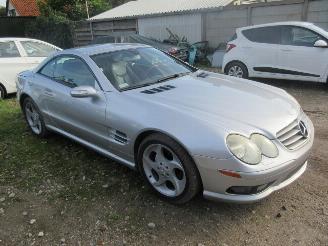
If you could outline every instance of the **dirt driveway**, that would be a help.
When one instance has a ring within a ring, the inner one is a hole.
[[[297,98],[314,123],[316,130],[315,145],[309,163],[308,171],[296,182],[259,203],[248,205],[238,205],[210,202],[199,198],[183,206],[174,206],[161,201],[152,194],[136,173],[70,141],[55,135],[46,140],[40,141],[29,133],[23,120],[18,106],[13,98],[0,103],[0,245],[200,245],[328,245],[328,90],[319,85],[294,83],[281,81],[274,84],[285,89]]]

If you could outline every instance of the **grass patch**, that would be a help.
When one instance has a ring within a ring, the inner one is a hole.
[[[46,195],[47,199],[52,200],[59,199],[69,201],[87,201],[100,199],[103,197],[113,197],[118,196],[123,193],[134,193],[141,189],[143,185],[141,178],[136,173],[125,167],[117,164],[113,161],[99,155],[93,151],[86,148],[59,135],[53,134],[48,139],[41,139],[33,135],[29,130],[21,112],[19,105],[14,98],[0,101],[0,164],[1,168],[0,181],[0,186],[12,186],[16,188],[36,192],[34,193]],[[108,188],[103,188],[103,184],[108,184]],[[130,185],[131,182],[137,185]]]

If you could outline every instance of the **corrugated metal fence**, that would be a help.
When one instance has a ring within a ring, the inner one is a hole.
[[[260,24],[283,21],[306,21],[311,22],[327,30],[328,30],[328,0],[284,0],[286,1],[236,6],[225,7],[223,11],[212,12],[204,14],[204,39],[209,41],[211,47],[217,47],[220,43],[227,42],[230,37],[234,34],[236,28],[242,27],[250,25]]]

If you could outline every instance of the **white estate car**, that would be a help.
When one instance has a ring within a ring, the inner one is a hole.
[[[52,52],[62,50],[55,46],[45,42],[39,40],[23,38],[0,38],[0,98],[4,98],[8,94],[16,92],[16,86],[15,81],[17,74],[25,70],[28,70],[35,67],[40,63]]]
[[[310,23],[304,22],[280,22],[275,23],[246,27],[237,29],[236,33],[227,45],[227,50],[224,57],[223,66],[224,72],[229,75],[243,78],[252,77],[272,78],[321,82],[327,82],[328,74],[328,32]]]

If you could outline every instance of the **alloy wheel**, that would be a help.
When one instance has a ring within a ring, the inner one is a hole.
[[[228,75],[230,76],[239,77],[237,78],[242,78],[243,76],[243,71],[241,67],[235,65],[235,66],[230,67],[228,71]]]
[[[42,129],[42,124],[41,122],[39,113],[34,105],[30,102],[29,102],[25,104],[25,112],[27,121],[30,127],[34,133],[38,135],[41,133]]]
[[[169,148],[161,144],[150,144],[145,150],[143,154],[143,167],[147,178],[151,185],[159,192],[163,195],[170,197],[176,197],[182,194],[185,189],[186,185],[186,177],[184,168],[180,160],[174,152]]]

